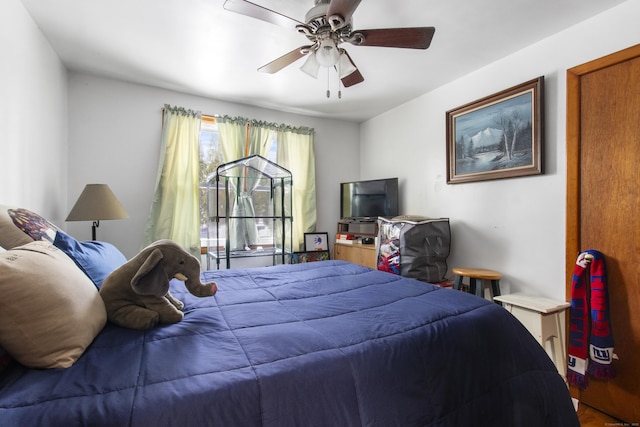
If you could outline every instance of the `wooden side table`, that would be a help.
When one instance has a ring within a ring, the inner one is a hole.
[[[519,293],[505,295],[495,296],[494,300],[502,302],[504,308],[513,314],[529,331],[545,349],[557,368],[559,373],[566,378],[565,311],[571,304],[563,301],[557,301],[541,297],[529,296]]]

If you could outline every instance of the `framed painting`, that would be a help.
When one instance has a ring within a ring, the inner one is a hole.
[[[304,251],[329,251],[328,233],[324,232],[318,233],[304,233]]]
[[[328,260],[330,259],[330,254],[328,250],[317,250],[313,251],[295,252],[291,255],[291,263],[294,264],[310,262]]]
[[[532,80],[446,112],[446,131],[447,183],[450,184],[543,174],[543,90],[544,76]]]

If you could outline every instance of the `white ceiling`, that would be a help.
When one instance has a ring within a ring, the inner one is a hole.
[[[69,69],[165,88],[202,96],[317,116],[362,121],[379,114],[625,1],[619,0],[363,0],[354,14],[353,28],[360,29],[433,26],[437,29],[429,50],[398,49],[344,45],[365,78],[363,83],[342,90],[342,99],[337,98],[338,80],[333,70],[329,77],[324,68],[316,81],[299,70],[304,58],[273,75],[256,72],[257,68],[306,43],[307,39],[297,32],[223,9],[224,0],[22,0],[23,4]],[[253,0],[257,4],[301,21],[313,4],[312,0]],[[326,97],[327,84],[330,79],[331,98]]]

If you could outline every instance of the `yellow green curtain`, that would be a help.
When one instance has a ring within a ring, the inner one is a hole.
[[[201,112],[165,105],[164,110],[159,164],[154,195],[143,239],[143,247],[161,239],[169,239],[181,245],[195,256],[200,257],[199,206],[199,185],[198,181],[199,155],[199,136],[201,120]]]
[[[275,131],[268,126],[262,126],[261,122],[252,121],[249,127],[249,132],[247,157],[256,154],[266,158],[273,142]],[[247,179],[245,181],[246,187],[242,189],[243,196],[240,200],[241,211],[248,217],[255,216],[255,208],[253,204],[254,199],[253,194],[260,182],[259,178],[263,175],[253,169],[245,168],[245,174]],[[244,229],[247,247],[257,243],[258,239],[258,229],[255,219],[251,218],[247,218],[244,222]]]
[[[286,126],[279,126],[277,137],[278,144],[277,157],[277,163],[291,172],[293,183],[293,234],[293,247],[303,251],[304,245],[304,232],[314,232],[317,220],[316,207],[315,160],[313,144],[314,140],[314,130],[309,128],[293,128]]]
[[[225,163],[231,162],[239,159],[245,157],[245,150],[247,138],[247,129],[248,119],[238,118],[232,118],[228,116],[215,116],[216,121],[220,138],[220,147],[222,151],[222,156]]]
[[[273,125],[265,122],[252,120],[250,124],[249,131],[248,149],[247,156],[257,154],[267,159],[270,150],[273,143],[273,139],[276,134],[276,130]]]

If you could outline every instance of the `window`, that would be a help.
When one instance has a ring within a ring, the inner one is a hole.
[[[201,125],[199,141],[200,163],[199,171],[200,193],[200,230],[201,246],[213,246],[213,240],[216,240],[215,229],[215,225],[210,224],[216,219],[209,216],[209,212],[207,192],[207,185],[208,177],[215,173],[218,166],[227,162],[223,158],[217,125],[214,117],[203,115]],[[257,224],[258,238],[257,244],[259,245],[271,243],[273,234],[270,224],[265,224],[259,220]],[[264,197],[257,197],[256,201],[264,200],[264,203],[259,203],[254,207],[258,216],[266,213],[269,209],[270,198],[267,192]],[[269,153],[267,157],[272,162],[276,163],[277,145],[277,137],[274,132],[274,139]],[[218,239],[225,239],[227,236],[217,236]]]

